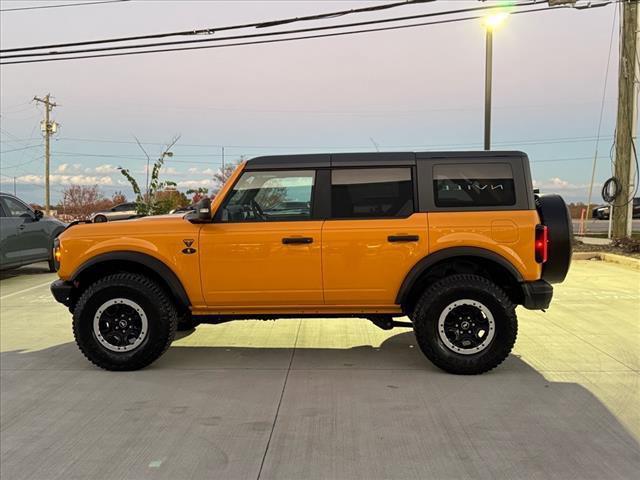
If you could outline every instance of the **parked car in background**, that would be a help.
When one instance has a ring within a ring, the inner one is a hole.
[[[187,206],[179,207],[170,211],[169,213],[172,214],[187,213],[193,211],[195,211],[196,207],[197,206],[192,204]]]
[[[33,209],[20,199],[12,195],[0,193],[0,269],[5,270],[47,260],[51,272],[57,269],[56,261],[53,255],[53,241],[66,228],[66,224],[52,217],[44,217],[42,211]]]
[[[100,223],[110,221],[128,219],[137,216],[136,206],[136,202],[128,202],[119,204],[107,210],[95,212],[89,216],[89,220],[95,223]]]
[[[594,208],[592,211],[592,218],[603,220],[609,219],[610,213],[610,205],[604,205]],[[633,208],[632,219],[640,219],[640,197],[633,198]]]

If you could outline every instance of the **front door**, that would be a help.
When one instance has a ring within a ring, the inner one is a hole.
[[[323,227],[323,254],[324,296],[326,305],[370,306],[394,306],[396,296],[405,277],[414,265],[428,253],[427,213],[414,213],[415,200],[411,167],[385,168],[333,169],[331,183],[331,218],[326,221]]]
[[[246,308],[266,307],[271,309],[297,305],[322,305],[321,237],[322,221],[313,219],[312,198],[315,180],[315,170],[245,171],[217,212],[213,223],[203,225],[200,234],[200,257],[203,294],[208,306],[231,311]]]

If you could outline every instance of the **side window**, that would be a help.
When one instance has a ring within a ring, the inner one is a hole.
[[[294,221],[311,219],[312,194],[315,178],[315,171],[303,170],[299,171],[281,171],[245,172],[236,184],[226,200],[222,212],[222,222],[271,221]]]
[[[29,218],[33,217],[33,213],[31,209],[27,206],[21,202],[17,200],[10,197],[2,197],[4,209],[6,216],[13,217],[18,217]]]
[[[506,163],[475,163],[471,164],[445,164],[433,166],[433,184],[435,199],[436,207],[501,206],[508,206],[515,205],[516,199],[513,173],[510,165]]]
[[[121,212],[135,210],[135,204],[127,203],[126,204],[122,204],[115,207],[114,206],[114,211],[119,212]]]
[[[331,182],[332,218],[369,218],[392,217],[407,217],[414,212],[413,190],[411,168],[403,167],[404,168],[340,169],[333,170]]]

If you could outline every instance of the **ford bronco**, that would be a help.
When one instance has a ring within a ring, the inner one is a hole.
[[[552,297],[552,283],[563,282],[571,262],[571,223],[564,200],[556,195],[539,195],[534,192],[527,155],[518,151],[482,152],[365,153],[262,156],[242,163],[212,202],[205,198],[195,211],[180,215],[154,216],[112,223],[74,224],[58,237],[54,248],[60,278],[51,285],[53,296],[73,313],[73,331],[80,350],[92,363],[109,370],[135,370],[151,364],[170,346],[177,329],[232,320],[319,317],[365,317],[384,329],[403,324],[413,327],[420,349],[436,366],[455,374],[478,374],[496,367],[509,355],[517,336],[516,306],[532,309],[547,309]],[[410,322],[395,320],[406,315]]]

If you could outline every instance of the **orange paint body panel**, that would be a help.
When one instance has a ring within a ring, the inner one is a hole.
[[[416,263],[429,253],[427,213],[416,213],[407,218],[372,219],[362,220],[326,220],[322,230],[322,259],[325,305],[394,305],[397,293],[406,275]],[[419,240],[408,242],[389,242],[389,236],[416,235]]]
[[[539,279],[541,275],[541,265],[535,261],[535,226],[540,223],[537,211],[533,210],[520,210],[522,211],[433,212],[428,214],[429,218],[429,252],[433,253],[451,247],[477,247],[492,251],[511,263],[520,273],[525,281],[531,281]]]
[[[60,242],[61,260],[58,274],[61,279],[68,280],[83,263],[101,254],[119,251],[136,252],[146,254],[162,262],[173,271],[181,282],[193,306],[204,305],[199,274],[198,255],[186,255],[181,252],[185,248],[184,239],[194,240],[192,247],[197,250],[200,225],[190,223],[177,215],[146,217],[138,219],[92,224],[79,224],[64,232],[59,236]]]
[[[232,306],[248,307],[258,305],[319,305],[323,304],[321,257],[321,233],[322,221],[304,221],[300,222],[273,222],[215,223],[203,225],[200,236],[200,259],[202,283],[205,301],[209,307]],[[311,238],[311,244],[283,244],[283,238]]]

